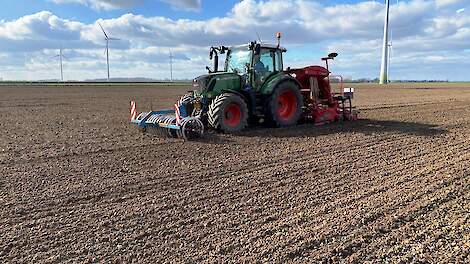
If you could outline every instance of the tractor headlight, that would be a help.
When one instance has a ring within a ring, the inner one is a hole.
[[[193,106],[195,110],[200,111],[202,108],[201,102],[199,101],[195,101],[197,102],[194,102]]]

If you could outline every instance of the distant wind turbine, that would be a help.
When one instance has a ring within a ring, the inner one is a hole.
[[[108,83],[110,80],[110,75],[109,58],[109,41],[117,40],[121,40],[120,39],[108,37],[108,36],[104,29],[100,23],[98,23],[105,37],[106,43],[106,47],[105,51],[107,63],[107,77]]]
[[[173,64],[172,66],[173,62],[173,58],[174,58],[172,54],[171,49],[169,49],[169,54],[170,70],[170,82],[173,82],[173,68],[172,70]]]
[[[63,74],[63,58],[66,58],[63,54],[62,48],[59,49],[59,54],[55,56],[51,57],[54,58],[59,58],[60,68],[60,79],[62,83],[64,81]]]

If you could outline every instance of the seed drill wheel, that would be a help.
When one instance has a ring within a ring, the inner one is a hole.
[[[301,117],[302,109],[302,96],[298,87],[294,82],[290,81],[286,81],[281,83],[278,87],[276,87],[267,104],[266,111],[266,117],[269,122],[275,126],[280,127],[295,125]]]
[[[228,133],[233,132],[237,132],[243,130],[247,126],[248,114],[248,108],[243,98],[238,95],[230,93],[223,93],[215,98],[209,106],[208,117],[208,121],[211,126],[217,130]]]

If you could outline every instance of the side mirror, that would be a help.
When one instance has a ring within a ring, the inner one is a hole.
[[[214,59],[213,58],[213,51],[211,48],[209,56],[210,60]]]
[[[328,53],[328,57],[332,59],[336,58],[338,55],[338,53],[330,53],[329,55]]]
[[[256,44],[254,49],[254,53],[255,55],[259,55],[261,52],[261,45],[260,44]]]
[[[226,49],[228,49],[224,46],[221,46],[220,49],[220,54],[225,54]]]
[[[206,66],[206,71],[207,69],[209,74],[212,72],[209,66]]]

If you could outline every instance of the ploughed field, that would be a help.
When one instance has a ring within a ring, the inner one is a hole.
[[[237,135],[208,134],[205,139],[195,142],[144,135],[128,123],[129,100],[136,99],[138,111],[170,107],[189,87],[123,86],[84,86],[80,87],[0,86],[0,263],[49,262],[214,262],[359,261],[380,261],[467,262],[470,255],[470,84],[402,84],[385,87],[356,84],[356,104],[361,111],[359,121],[316,126],[308,124],[283,129],[254,128]]]

